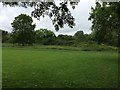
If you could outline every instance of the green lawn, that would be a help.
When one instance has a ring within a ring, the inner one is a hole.
[[[62,50],[42,49],[22,48],[17,48],[13,47],[15,48],[3,48],[3,55],[2,53],[3,61],[3,88],[7,87],[8,88],[12,87],[17,88],[44,88],[64,88],[68,87],[72,88],[76,87],[77,88],[85,88],[89,87],[92,88],[96,87],[105,88],[113,88],[117,87],[118,83],[118,56],[117,52],[107,51],[103,51],[99,52],[95,51],[82,51]]]

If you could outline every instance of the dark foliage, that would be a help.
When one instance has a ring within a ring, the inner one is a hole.
[[[58,6],[55,2],[56,1],[52,2],[48,2],[47,0],[44,0],[44,2],[3,2],[3,5],[8,5],[12,7],[18,6],[21,7],[26,7],[24,8],[30,7],[34,7],[34,9],[31,13],[31,15],[39,20],[40,20],[40,17],[45,17],[46,15],[50,17],[50,19],[51,19],[56,31],[60,30],[59,29],[59,28],[63,28],[66,23],[70,28],[74,28],[72,27],[75,26],[74,20],[75,22],[75,20],[70,11],[68,8],[68,4],[70,4],[74,10],[75,6],[76,5],[77,5],[80,0],[76,0],[74,3],[72,0],[67,0],[63,2],[60,1]]]
[[[48,45],[52,45],[56,44],[55,38],[56,38],[55,34],[51,31],[46,29],[38,29],[40,30],[36,30],[35,33],[35,43],[39,44]]]
[[[35,24],[31,24],[33,23],[33,21],[31,17],[26,15],[27,14],[22,14],[16,17],[15,18],[13,22],[12,24],[11,22],[12,28],[13,26],[12,37],[13,43],[23,44],[22,45],[24,46],[26,44],[32,44],[34,41],[35,32],[34,34]]]
[[[120,2],[108,3],[103,3],[101,4],[97,2],[96,5],[96,7],[95,8],[91,8],[92,12],[91,11],[89,20],[92,20],[92,31],[94,38],[99,44],[102,43],[115,46],[119,46],[120,44],[119,42],[120,38]]]
[[[2,43],[6,42],[8,40],[7,36],[8,32],[4,30],[0,30],[1,33],[0,34],[2,34]]]

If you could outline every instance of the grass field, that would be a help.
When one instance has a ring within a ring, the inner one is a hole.
[[[107,51],[103,51],[99,52],[95,51],[81,51],[63,50],[43,49],[22,48],[5,48],[4,46],[2,54],[3,58],[3,88],[8,88],[12,87],[17,88],[65,88],[67,87],[72,88],[76,87],[77,88],[99,88],[113,88],[117,87],[118,83],[118,56],[117,52]]]

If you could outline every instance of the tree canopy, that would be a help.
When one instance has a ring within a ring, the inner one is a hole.
[[[55,44],[55,37],[56,37],[54,33],[54,32],[51,31],[46,29],[38,29],[40,30],[36,30],[35,33],[35,43],[47,45]]]
[[[98,41],[98,43],[106,43],[106,44],[118,46],[119,45],[118,40],[120,40],[120,36],[119,38],[120,34],[120,2],[108,3],[105,2],[101,3],[97,2],[96,5],[96,7],[95,8],[91,8],[91,12],[90,15],[89,20],[92,20],[92,31],[94,32],[92,32],[96,41]]]
[[[29,16],[25,14],[22,14],[16,17],[15,18],[13,22],[12,24],[11,22],[11,24],[13,28],[12,34],[13,42],[16,43],[22,44],[24,46],[26,44],[32,44],[34,41],[34,34],[35,24],[32,24],[33,22],[32,18]]]
[[[84,32],[82,31],[77,31],[74,36],[74,38],[75,38],[77,42],[81,42],[84,41],[85,35],[84,37]]]

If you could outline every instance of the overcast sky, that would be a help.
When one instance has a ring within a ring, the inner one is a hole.
[[[88,21],[89,14],[91,11],[91,7],[95,7],[95,0],[80,0],[79,4],[78,4],[74,10],[71,7],[70,10],[75,19],[76,26],[73,28],[72,29],[67,26],[67,24],[64,28],[60,29],[57,33],[55,30],[53,24],[52,26],[52,21],[48,18],[50,17],[41,18],[41,20],[39,21],[35,18],[32,17],[34,22],[35,24],[36,22],[36,28],[35,28],[36,30],[40,28],[46,28],[50,30],[55,31],[53,32],[57,35],[60,34],[75,35],[73,34],[77,32],[75,31],[82,30],[85,32],[83,33],[89,33],[91,32],[90,27],[91,29],[91,23],[92,22]],[[6,6],[8,7],[4,6],[4,8],[1,2],[0,4],[0,29],[5,30],[11,32],[12,30],[11,24],[15,17],[21,14],[24,14],[31,15],[31,10],[32,12],[33,8],[28,8],[26,9],[22,7],[12,7]]]

